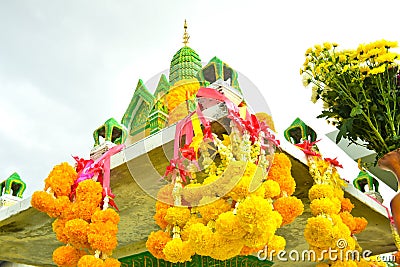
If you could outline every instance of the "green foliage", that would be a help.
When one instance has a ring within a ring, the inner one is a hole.
[[[362,44],[355,50],[347,50],[337,51],[337,44],[326,43],[309,48],[306,52],[306,59],[301,70],[305,87],[312,85],[314,103],[318,98],[324,102],[324,108],[318,118],[324,118],[336,126],[339,131],[336,142],[344,138],[348,139],[351,143],[355,143],[366,147],[377,152],[378,158],[390,151],[400,147],[400,85],[399,66],[397,61],[399,54],[391,52],[390,48],[398,46],[395,42],[381,40],[366,45]]]

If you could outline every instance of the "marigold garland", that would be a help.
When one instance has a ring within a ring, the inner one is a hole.
[[[354,250],[358,245],[353,235],[356,228],[361,232],[366,227],[366,219],[360,218],[358,229],[355,218],[349,213],[354,206],[349,199],[344,198],[344,190],[340,187],[346,184],[340,178],[335,166],[329,160],[325,160],[317,153],[309,153],[314,155],[308,155],[309,171],[316,183],[309,190],[309,198],[311,202],[310,206],[311,212],[315,217],[308,218],[304,233],[304,235],[311,249],[315,251],[316,255],[322,255],[324,250],[334,249],[344,252]],[[354,261],[341,259],[327,263],[322,263],[316,266],[358,266]],[[346,243],[345,247],[339,246],[340,240]]]
[[[304,208],[302,202],[293,196],[281,197],[280,184],[273,180],[267,180],[260,185],[262,194],[257,193],[257,189],[251,193],[248,188],[249,182],[244,181],[239,185],[241,189],[234,194],[230,193],[223,198],[215,199],[208,195],[202,195],[198,207],[189,209],[185,207],[174,207],[159,201],[156,202],[156,213],[154,217],[158,225],[165,230],[149,234],[146,246],[151,254],[157,258],[175,262],[183,262],[188,260],[195,254],[211,257],[215,259],[224,260],[239,255],[247,255],[258,251],[267,245],[278,250],[284,249],[286,243],[283,237],[279,237],[274,234],[283,222],[282,214],[285,218],[285,223],[289,223],[302,213]],[[285,165],[281,162],[290,162],[285,154],[274,157],[277,164],[271,167],[278,166],[285,166],[284,174],[278,179],[282,184],[291,184],[295,182],[290,173],[290,166]],[[252,164],[244,165],[238,162],[228,175],[234,175],[242,169],[242,178],[246,179],[255,173],[256,165]],[[211,184],[219,178],[212,173],[204,180],[203,184]],[[168,200],[168,191],[172,192],[171,187],[167,188],[163,187],[160,194]],[[185,246],[193,248],[184,253],[180,250]],[[215,190],[216,186],[204,190]],[[234,200],[239,200],[238,195],[242,196],[239,202]],[[284,180],[293,180],[289,183]],[[200,187],[196,184],[193,188]],[[236,194],[240,191],[245,193]]]
[[[55,232],[57,239],[68,245],[57,248],[53,253],[53,261],[59,266],[70,267],[90,267],[97,266],[120,267],[120,261],[108,257],[117,244],[117,240],[116,236],[118,229],[119,216],[116,211],[108,207],[106,199],[103,195],[103,186],[98,182],[92,179],[88,179],[77,182],[78,175],[74,169],[66,163],[59,164],[61,165],[56,165],[45,180],[45,191],[37,191],[33,194],[31,202],[32,206],[41,211],[46,213],[51,217],[56,218],[52,225],[53,231]],[[95,251],[95,255],[84,255],[91,251]]]
[[[289,157],[283,153],[273,153],[272,148],[278,143],[265,125],[258,121],[255,115],[246,112],[246,106],[241,106],[238,113],[233,113],[228,118],[239,117],[231,121],[229,134],[218,135],[212,132],[212,127],[199,118],[198,111],[186,118],[193,129],[193,136],[186,139],[185,145],[175,146],[175,154],[163,177],[172,183],[161,188],[157,195],[155,222],[164,230],[149,235],[146,245],[151,254],[157,258],[175,263],[189,261],[194,254],[208,256],[218,260],[225,260],[241,254],[256,252],[268,244],[272,247],[282,249],[285,245],[284,238],[275,236],[275,232],[282,224],[283,220],[278,208],[274,210],[274,201],[283,214],[291,213],[284,223],[289,223],[303,212],[303,206],[300,200],[290,196],[295,192],[296,183],[291,174],[291,163]],[[168,98],[169,108],[173,108],[184,100],[173,99],[170,91]],[[278,201],[284,197],[286,201]],[[204,93],[209,91],[200,89]],[[285,203],[289,205],[283,209]]]

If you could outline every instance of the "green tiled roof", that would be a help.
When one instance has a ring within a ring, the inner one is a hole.
[[[170,68],[169,80],[171,85],[174,85],[178,80],[186,79],[195,78],[197,73],[202,67],[200,58],[198,54],[191,48],[186,45],[176,52],[171,61]]]

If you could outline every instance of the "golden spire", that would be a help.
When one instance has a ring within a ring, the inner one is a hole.
[[[184,24],[184,28],[183,41],[184,45],[187,46],[190,36],[189,35],[187,32],[187,23],[185,18]]]

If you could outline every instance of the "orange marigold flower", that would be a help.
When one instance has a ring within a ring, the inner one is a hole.
[[[354,218],[350,213],[346,211],[347,212],[342,212],[339,214],[344,224],[346,224],[346,225],[352,233],[356,228],[356,222]]]
[[[112,222],[114,224],[118,224],[120,220],[120,216],[114,209],[108,208],[105,210],[98,210],[92,215],[91,220],[92,223],[100,222],[104,222],[104,223],[108,221]]]
[[[66,219],[62,219],[58,218],[52,224],[52,228],[56,235],[56,238],[61,242],[65,243],[69,243],[69,241],[68,237],[65,233],[64,231],[65,227],[65,223],[68,221]]]
[[[52,170],[49,174],[45,181],[45,187],[44,191],[47,191],[48,188],[51,188],[54,193],[56,197],[63,196],[69,196],[71,192],[71,187],[74,183],[77,178],[77,174],[73,167],[66,162],[65,162],[58,165],[54,166]]]
[[[85,220],[89,222],[90,221],[92,216],[95,212],[100,210],[99,204],[95,202],[85,201],[75,201],[71,206],[72,212],[75,218],[80,218]]]
[[[88,237],[87,237],[89,226],[88,222],[82,219],[74,219],[66,222],[64,232],[67,237],[68,237],[69,243],[78,248],[89,248]]]
[[[82,257],[81,257],[79,261],[78,262],[77,267],[104,267],[104,263],[102,259],[97,258],[93,255],[86,255]]]
[[[150,253],[155,257],[159,259],[166,259],[163,250],[165,246],[171,239],[170,235],[166,232],[160,230],[156,232],[152,232],[149,236],[146,243],[146,246]]]
[[[53,258],[54,263],[61,267],[75,267],[82,256],[85,255],[85,251],[79,250],[71,246],[61,246],[54,250],[52,258]]]
[[[78,202],[86,201],[87,202],[94,203],[97,205],[99,205],[103,199],[102,195],[103,189],[101,184],[91,179],[87,179],[79,183],[76,190],[76,196],[75,201]]]
[[[120,267],[121,265],[121,261],[120,263],[117,259],[109,257],[105,259],[104,264],[107,267]]]
[[[92,249],[97,250],[99,250],[106,254],[111,254],[112,250],[116,249],[117,243],[117,239],[116,235],[105,231],[106,232],[98,233],[89,233],[88,236],[88,240]]]
[[[171,207],[171,206],[163,202],[157,201],[156,204],[156,212],[154,216],[155,221],[158,226],[162,229],[164,229],[168,226],[168,222],[165,220],[165,216],[167,212],[167,209]]]
[[[357,234],[363,231],[363,229],[364,231],[368,223],[368,221],[363,217],[354,217],[355,223],[356,221],[356,226],[354,230],[353,229],[352,234]]]
[[[275,153],[273,162],[270,169],[268,173],[267,179],[275,181],[280,185],[281,195],[285,193],[290,196],[294,193],[296,185],[295,181],[291,174],[291,163],[289,158],[286,154],[282,153]]]
[[[354,207],[354,205],[351,201],[351,200],[347,198],[343,198],[341,201],[341,210],[342,212],[346,211],[351,212]]]
[[[285,197],[279,198],[273,202],[274,209],[280,213],[282,217],[282,224],[281,226],[288,224],[294,221],[295,219],[296,218],[302,214],[304,210],[304,206],[301,200],[293,196],[289,196],[291,197]]]
[[[47,214],[51,217],[56,217],[58,216],[54,216],[55,205],[55,201],[56,199],[50,194],[46,192],[42,191],[35,191],[32,196],[31,201],[31,205],[36,209],[42,212],[48,213]]]

